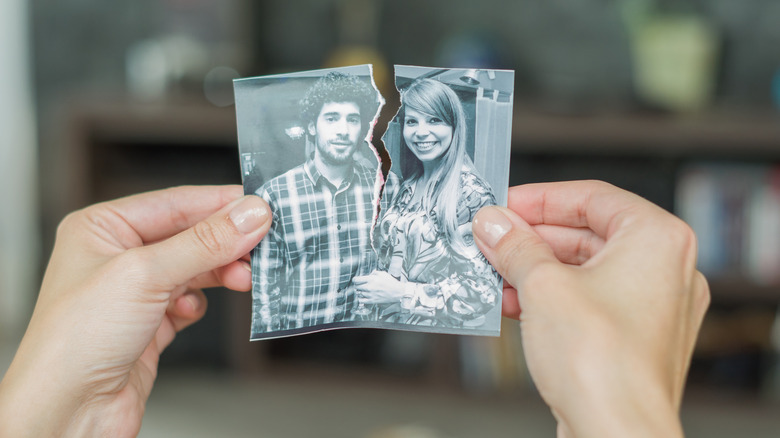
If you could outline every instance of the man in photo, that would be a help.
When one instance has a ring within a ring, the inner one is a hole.
[[[377,91],[366,81],[356,76],[334,71],[317,80],[300,101],[301,118],[312,150],[304,163],[265,183],[255,192],[268,202],[273,213],[272,228],[252,254],[253,288],[253,334],[300,328],[353,320],[354,289],[349,286],[363,258],[375,256],[371,247],[371,229],[375,214],[375,191],[379,168],[372,168],[355,159],[356,150],[363,146],[378,109],[380,98]],[[393,197],[396,184],[387,184],[382,204]]]

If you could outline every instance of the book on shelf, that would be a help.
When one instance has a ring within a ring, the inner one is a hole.
[[[741,277],[762,285],[780,285],[780,167],[766,164],[753,164],[697,163],[686,166],[680,171],[675,198],[675,209],[678,215],[692,227],[698,238],[698,267],[708,278],[730,277]]]

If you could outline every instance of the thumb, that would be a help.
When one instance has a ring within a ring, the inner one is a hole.
[[[522,287],[530,272],[535,268],[552,263],[559,264],[552,250],[533,229],[530,225],[512,211],[504,207],[490,206],[481,209],[474,218],[472,229],[475,240],[481,251],[502,277],[518,290],[522,295]]]
[[[166,240],[140,249],[150,251],[151,260],[156,264],[155,271],[173,287],[185,284],[197,276],[228,264],[240,258],[251,251],[267,233],[271,222],[271,214],[267,203],[259,196],[249,195],[232,202],[213,215],[176,235]]]

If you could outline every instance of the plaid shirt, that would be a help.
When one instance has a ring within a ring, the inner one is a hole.
[[[356,162],[339,187],[333,186],[315,167],[310,158],[303,164],[265,183],[256,193],[268,202],[273,213],[272,228],[252,253],[253,307],[252,334],[351,320],[354,294],[349,286],[363,252],[370,251],[370,234],[375,213],[372,199],[377,181],[377,172]],[[387,183],[381,205],[385,209],[398,188],[398,180],[391,177]]]

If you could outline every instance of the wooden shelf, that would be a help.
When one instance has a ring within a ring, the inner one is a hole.
[[[577,116],[554,115],[518,106],[514,111],[513,154],[586,155],[628,155],[636,157],[706,158],[721,155],[758,158],[767,160],[780,159],[780,114],[738,115],[723,113],[684,117],[620,114]],[[68,174],[57,179],[67,188],[58,201],[52,199],[52,204],[63,204],[56,212],[59,217],[68,211],[94,201],[88,194],[94,182],[90,178],[95,152],[89,148],[114,143],[132,147],[146,145],[175,145],[201,147],[237,148],[235,111],[233,107],[219,108],[195,101],[183,101],[149,104],[119,100],[114,101],[88,100],[71,106],[68,118],[68,135],[64,136]],[[744,278],[712,279],[710,283],[713,299],[723,302],[780,302],[780,286],[760,286]]]
[[[177,184],[175,177],[184,172],[177,168],[170,179],[146,175],[164,163],[150,159],[147,165],[137,167],[133,180],[121,180],[127,173],[111,181],[97,175],[102,172],[106,157],[121,160],[121,156],[114,153],[125,148],[156,147],[161,145],[179,147],[196,147],[202,150],[233,154],[238,161],[237,137],[234,107],[219,108],[201,101],[186,99],[171,102],[153,103],[136,102],[121,98],[84,98],[63,103],[54,124],[61,129],[48,141],[56,143],[56,147],[47,148],[44,161],[49,166],[42,171],[46,188],[42,193],[42,210],[45,216],[47,232],[51,232],[62,217],[69,212],[102,199],[96,192],[116,193],[123,195],[132,190],[149,190],[166,183]],[[214,183],[207,178],[211,172],[203,172],[203,183]],[[240,180],[240,170],[236,164],[234,180]],[[134,181],[144,179],[143,184],[133,185]]]
[[[768,285],[759,284],[752,280],[742,277],[728,277],[726,278],[713,278],[709,280],[709,284],[713,301],[726,304],[762,303],[765,304],[776,304],[780,303],[780,284]]]
[[[47,219],[45,241],[52,241],[56,224],[65,213],[105,198],[182,183],[224,183],[239,179],[236,121],[234,107],[218,108],[202,102],[179,101],[156,104],[129,102],[118,99],[109,101],[89,99],[68,106],[61,120],[61,130],[55,132],[45,158],[51,165],[51,171],[43,173],[42,211]],[[600,161],[602,156],[617,155],[640,157],[639,167],[647,166],[643,158],[676,157],[708,157],[714,154],[733,154],[780,160],[780,116],[766,115],[755,117],[704,116],[682,119],[658,116],[612,115],[580,117],[548,115],[522,108],[515,108],[513,131],[513,157],[522,159],[523,154],[547,154],[552,156],[549,166],[554,167],[567,160],[580,167],[578,156],[588,154]],[[270,343],[248,345],[244,340],[250,316],[246,309],[252,305],[248,294],[215,294],[212,301],[222,311],[210,313],[214,319],[201,326],[203,331],[217,332],[215,328],[226,327],[217,342],[228,346],[227,360],[233,369],[249,373],[269,365]],[[743,278],[712,279],[710,285],[714,302],[773,306],[780,302],[780,286],[761,286]],[[430,373],[441,379],[440,362],[452,363],[453,348],[450,344],[444,353],[438,352]],[[624,168],[616,168],[615,172],[632,173]],[[647,178],[648,184],[658,184],[657,180]],[[376,338],[365,342],[375,346]]]
[[[762,113],[757,115],[720,113],[683,117],[676,117],[665,115],[641,115],[619,114],[576,116],[551,115],[516,107],[513,117],[513,153],[588,154],[627,154],[645,156],[692,156],[738,155],[742,157],[780,158],[780,113]]]
[[[102,140],[120,140],[125,143],[155,143],[209,145],[237,147],[236,117],[234,107],[219,108],[198,102],[179,101],[164,103],[115,102],[88,102],[77,105],[73,110],[72,122],[89,132],[93,139]]]
[[[780,113],[719,113],[690,116],[615,114],[572,116],[547,114],[527,108],[516,107],[513,118],[513,153],[584,154],[626,154],[646,156],[675,156],[735,154],[749,157],[780,158]],[[74,108],[75,119],[88,125],[93,135],[124,139],[130,142],[143,142],[149,140],[180,143],[233,145],[237,143],[234,107],[219,108],[199,102],[136,103],[116,101],[81,103]]]

